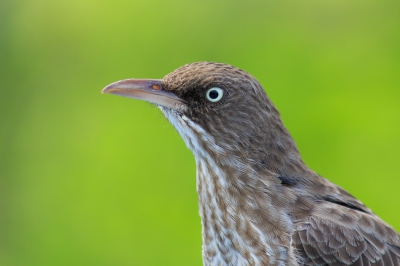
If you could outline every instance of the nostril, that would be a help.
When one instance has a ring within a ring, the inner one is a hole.
[[[160,90],[161,88],[160,84],[153,84],[151,87],[155,90]]]

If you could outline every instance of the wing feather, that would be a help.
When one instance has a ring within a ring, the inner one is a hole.
[[[304,222],[299,222],[296,226],[296,231],[293,236],[293,241],[298,253],[299,261],[299,265],[327,265],[331,266],[335,265],[340,266],[348,265],[361,266],[400,266],[400,244],[399,235],[389,226],[372,213],[363,212],[341,206],[333,206],[329,203],[317,210]]]

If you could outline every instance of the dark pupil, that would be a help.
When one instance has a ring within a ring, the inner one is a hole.
[[[215,90],[211,90],[209,93],[209,97],[212,99],[214,99],[218,98],[219,93],[217,93],[219,92]]]

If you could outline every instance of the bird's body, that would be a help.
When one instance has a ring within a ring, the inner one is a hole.
[[[244,71],[225,64],[201,62],[183,66],[160,80],[126,80],[111,84],[103,91],[129,97],[147,100],[158,105],[168,120],[172,123],[195,156],[197,169],[197,188],[202,225],[203,247],[203,260],[205,265],[361,265],[400,266],[400,240],[397,232],[344,190],[318,175],[305,165],[291,136],[284,126],[276,109],[265,93],[261,85],[250,75]]]

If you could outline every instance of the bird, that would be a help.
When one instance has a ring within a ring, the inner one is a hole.
[[[105,87],[102,92],[148,101],[158,107],[178,132],[195,157],[198,201],[202,227],[202,252],[203,264],[207,266],[222,265],[284,265],[307,266],[315,265],[400,266],[400,241],[399,234],[361,202],[343,189],[311,170],[303,161],[295,142],[283,123],[277,109],[271,101],[260,83],[246,71],[224,63],[206,62],[195,62],[178,68],[161,79],[128,79],[115,82]]]

